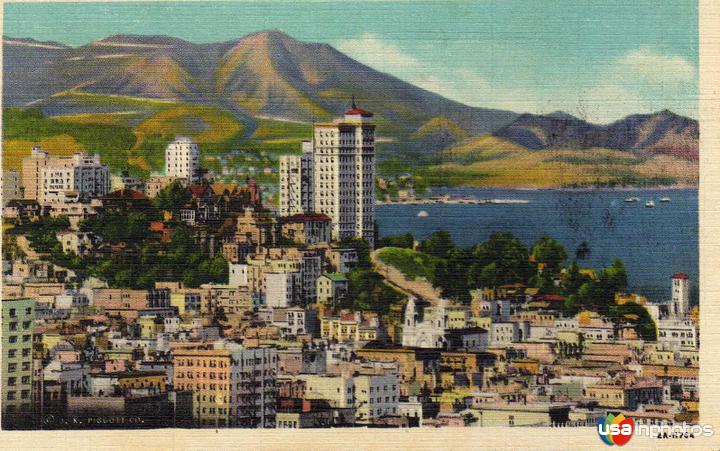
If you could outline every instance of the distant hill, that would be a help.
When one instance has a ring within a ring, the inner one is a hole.
[[[605,148],[629,151],[634,153],[667,154],[690,160],[697,160],[699,156],[699,128],[698,121],[681,116],[667,110],[651,114],[633,115],[607,125],[597,125],[589,123],[566,113],[558,112],[546,115],[523,114],[511,123],[495,131],[494,135],[511,141],[533,150],[548,149],[578,149]]]
[[[201,144],[203,167],[229,178],[249,175],[274,185],[278,155],[300,151],[300,141],[310,135],[311,121],[328,119],[344,112],[353,94],[361,106],[375,113],[378,127],[377,153],[382,176],[410,172],[429,185],[514,186],[536,187],[697,184],[698,166],[698,122],[668,111],[627,117],[608,125],[596,125],[561,111],[544,115],[518,114],[508,111],[471,107],[443,97],[361,64],[326,44],[300,42],[279,31],[261,31],[228,42],[196,44],[168,36],[115,35],[74,48],[57,43],[5,37],[3,41],[3,97],[5,109],[4,166],[16,168],[33,144],[41,144],[53,153],[76,149],[100,152],[113,170],[128,169],[142,177],[162,168],[164,146],[177,134],[189,134]],[[45,113],[9,111],[7,107],[37,107]]]
[[[347,108],[350,96],[354,94],[363,107],[374,112],[385,134],[411,134],[431,118],[441,116],[451,120],[471,134],[490,132],[518,117],[514,112],[470,107],[425,90],[364,65],[325,44],[300,42],[279,31],[262,31],[225,43],[197,44],[166,36],[116,35],[75,48],[23,39],[7,38],[2,45],[5,57],[3,94],[7,105],[20,107],[35,101],[55,114],[68,113],[42,100],[65,91],[211,104],[234,109],[251,117],[261,116],[310,122],[314,119],[327,119],[340,113]],[[75,108],[72,113],[84,112]]]

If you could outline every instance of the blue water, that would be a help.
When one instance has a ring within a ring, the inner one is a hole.
[[[587,258],[578,261],[581,266],[597,269],[609,265],[617,258],[623,261],[628,271],[630,288],[636,292],[646,295],[652,300],[662,300],[670,297],[670,276],[679,271],[690,275],[693,286],[693,297],[697,299],[698,273],[698,193],[695,189],[606,191],[600,190],[568,190],[435,189],[432,194],[470,195],[481,198],[529,200],[528,204],[498,205],[465,205],[449,204],[427,205],[377,205],[376,214],[381,236],[410,232],[418,239],[424,239],[435,230],[442,229],[449,231],[457,244],[467,246],[486,240],[494,231],[509,231],[529,246],[546,234],[563,243],[572,259],[578,246],[586,240],[591,250]],[[639,203],[624,203],[626,197],[640,197]],[[651,199],[655,201],[656,208],[645,208],[645,202]],[[660,197],[670,197],[671,203],[659,203]],[[424,218],[416,216],[423,209],[430,215]]]

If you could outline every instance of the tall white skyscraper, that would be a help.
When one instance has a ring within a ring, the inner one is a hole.
[[[280,214],[285,215],[311,211],[325,214],[332,219],[332,239],[337,240],[348,238],[361,238],[373,244],[374,236],[374,215],[375,193],[374,189],[375,155],[373,113],[357,108],[353,101],[352,107],[344,116],[330,123],[314,124],[312,147],[304,143],[302,156],[285,157],[280,170]],[[307,198],[312,202],[303,202]],[[312,153],[312,160],[307,156]]]
[[[682,273],[677,273],[672,276],[672,309],[671,314],[677,318],[684,318],[689,312],[689,275]]]
[[[312,142],[308,141],[302,143],[303,155],[291,155],[281,156],[279,163],[280,191],[279,195],[280,215],[285,216],[311,212],[313,208],[313,149]]]
[[[186,179],[192,183],[199,181],[200,175],[199,150],[197,143],[192,141],[189,137],[183,136],[177,136],[175,140],[166,147],[166,175]]]

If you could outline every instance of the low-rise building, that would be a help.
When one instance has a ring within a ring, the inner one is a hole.
[[[328,273],[320,276],[317,280],[317,303],[323,306],[333,307],[333,308],[341,304],[348,294],[349,286],[349,282],[343,273]]]

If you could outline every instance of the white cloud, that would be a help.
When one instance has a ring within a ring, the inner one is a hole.
[[[587,91],[579,95],[579,100],[588,119],[596,122],[607,123],[621,118],[630,114],[655,112],[664,109],[669,109],[681,114],[693,117],[697,116],[698,79],[696,65],[679,55],[663,55],[648,47],[643,47],[628,52],[606,67],[600,69],[598,82]]]
[[[650,82],[659,83],[671,83],[671,84],[696,82],[697,78],[697,71],[695,65],[686,59],[678,55],[662,55],[647,47],[643,47],[629,52],[617,61],[615,71],[622,72],[628,72],[632,75]]]
[[[393,43],[384,40],[372,33],[366,33],[357,38],[343,40],[336,43],[335,47],[340,51],[365,64],[378,70],[390,72],[401,71],[414,68],[419,65],[419,61],[414,57],[401,49]]]
[[[336,48],[370,67],[391,74],[425,89],[472,106],[541,114],[561,110],[593,122],[608,123],[631,114],[652,112],[667,109],[693,117],[697,117],[698,71],[696,65],[682,56],[662,53],[652,47],[640,47],[629,51],[604,66],[585,66],[576,79],[568,82],[544,78],[536,69],[545,63],[540,56],[509,46],[477,44],[477,49],[493,50],[489,56],[478,53],[466,62],[470,64],[459,68],[451,63],[462,53],[458,48],[445,47],[439,52],[428,47],[415,49],[417,55],[423,55],[424,59],[402,48],[401,44],[386,40],[373,33],[365,33],[358,37],[337,42]],[[495,62],[479,67],[473,67],[475,60]],[[492,56],[499,52],[504,56],[499,60]]]

